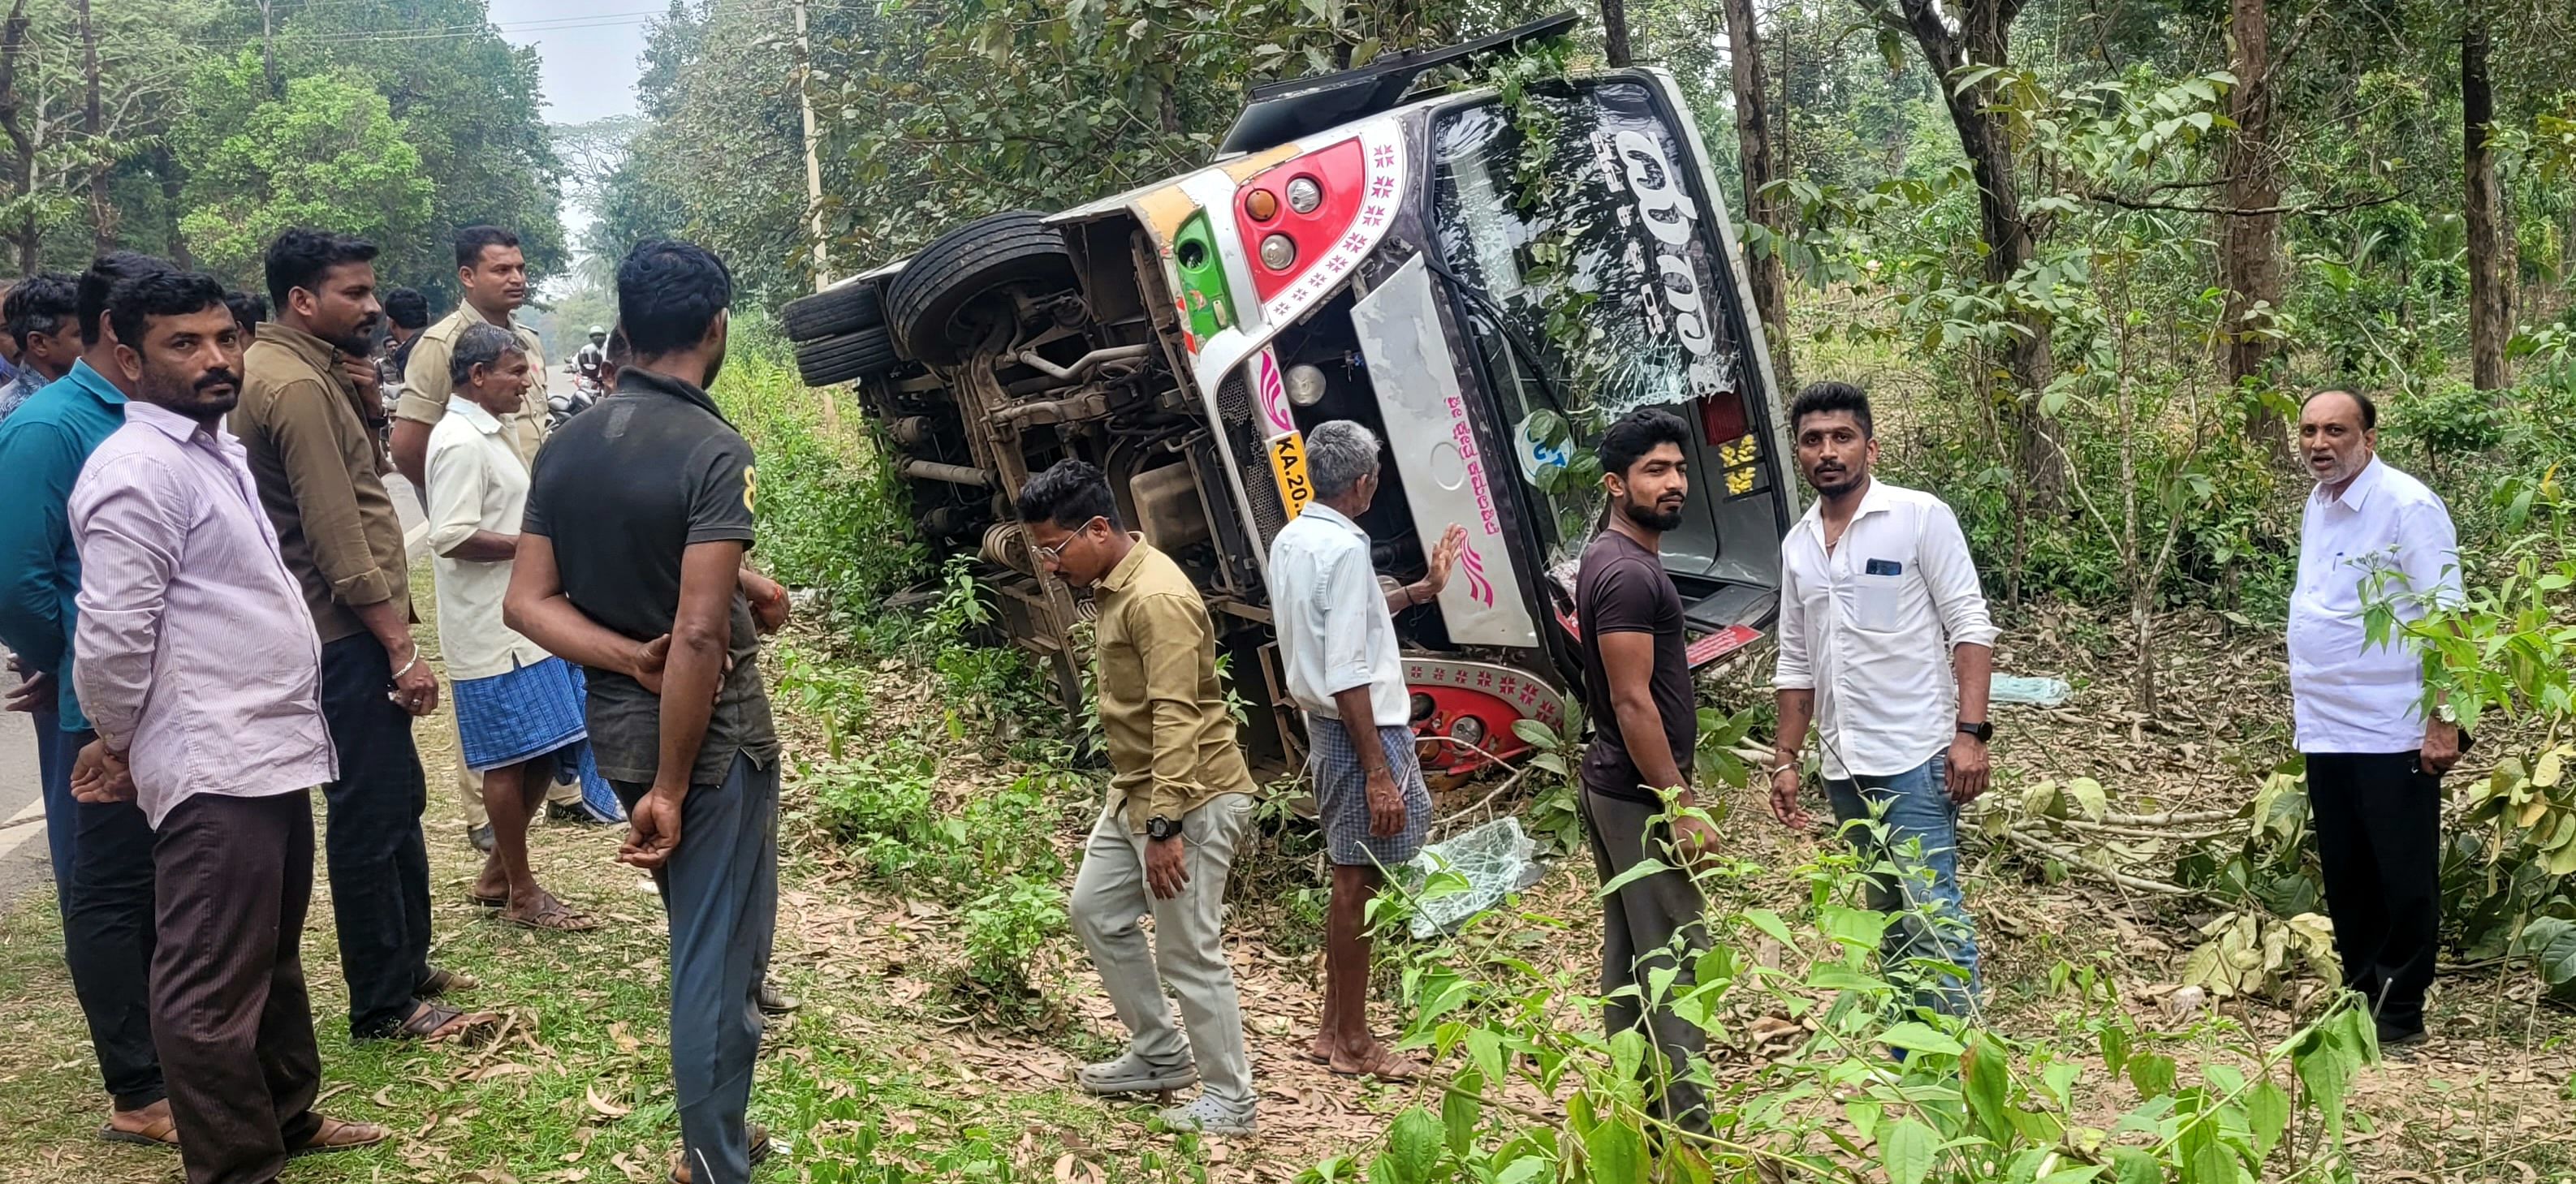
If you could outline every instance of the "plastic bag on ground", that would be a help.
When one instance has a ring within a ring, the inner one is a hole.
[[[1442,867],[1460,874],[1467,882],[1466,890],[1423,900],[1410,922],[1410,935],[1417,940],[1457,931],[1466,921],[1541,880],[1546,868],[1536,859],[1537,845],[1523,832],[1516,818],[1505,816],[1424,848],[1404,869],[1417,888]]]
[[[2062,705],[2071,696],[2072,688],[2066,680],[2052,677],[2032,677],[1997,674],[1991,678],[1990,703],[2002,705],[2011,704],[2056,707]]]

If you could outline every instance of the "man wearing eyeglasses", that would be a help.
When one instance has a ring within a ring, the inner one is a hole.
[[[1114,773],[1104,811],[1089,836],[1072,895],[1070,915],[1132,1040],[1125,1054],[1079,1070],[1077,1082],[1094,1095],[1152,1093],[1204,1083],[1196,1101],[1160,1115],[1170,1129],[1220,1135],[1253,1135],[1255,1104],[1235,982],[1221,944],[1222,902],[1231,859],[1253,813],[1253,787],[1217,677],[1215,634],[1200,593],[1174,561],[1122,527],[1110,488],[1097,467],[1069,459],[1032,478],[1018,494],[1017,509],[1039,564],[1072,587],[1093,589],[1099,613],[1095,637],[1099,713]],[[1157,973],[1177,996],[1187,1035],[1175,1030]],[[1152,949],[1138,925],[1149,911],[1156,922]]]

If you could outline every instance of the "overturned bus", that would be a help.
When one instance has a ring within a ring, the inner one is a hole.
[[[1049,663],[1067,700],[1080,701],[1072,633],[1090,607],[1037,568],[1009,502],[1029,474],[1072,456],[1106,472],[1127,524],[1178,561],[1204,593],[1238,692],[1255,705],[1245,739],[1255,756],[1290,764],[1302,748],[1269,624],[1264,577],[1269,543],[1308,500],[1302,433],[1331,418],[1367,423],[1389,448],[1377,502],[1363,518],[1382,579],[1418,579],[1430,544],[1453,522],[1469,536],[1458,571],[1437,600],[1396,616],[1427,771],[1457,773],[1528,747],[1512,725],[1529,718],[1562,730],[1580,675],[1570,588],[1598,492],[1566,479],[1568,428],[1637,406],[1666,405],[1694,426],[1687,523],[1664,537],[1664,563],[1687,603],[1694,666],[1744,646],[1775,618],[1779,542],[1795,512],[1783,425],[1738,249],[1695,124],[1671,76],[1643,68],[1586,75],[1517,98],[1543,107],[1550,200],[1527,209],[1513,197],[1527,126],[1491,90],[1405,95],[1424,68],[1552,29],[1535,26],[1463,47],[1259,90],[1209,167],[1060,213],[1001,213],[953,229],[912,256],[791,304],[782,315],[810,385],[854,381],[913,499],[920,536],[937,555],[980,555],[1010,637]],[[1583,351],[1594,374],[1590,417],[1569,412],[1566,379]],[[1584,293],[1580,335],[1548,323],[1568,292]]]

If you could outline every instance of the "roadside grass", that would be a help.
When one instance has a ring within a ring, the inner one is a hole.
[[[386,1123],[395,1137],[375,1148],[294,1161],[283,1178],[292,1181],[647,1181],[663,1179],[678,1139],[668,1057],[666,928],[648,880],[612,860],[621,828],[540,824],[530,845],[540,880],[603,924],[585,935],[543,933],[507,926],[463,898],[482,858],[463,841],[447,719],[430,718],[416,726],[430,789],[426,817],[435,905],[433,961],[481,980],[454,1002],[506,1015],[499,1038],[477,1046],[349,1043],[326,874],[320,858],[302,952],[323,1064],[323,1111],[339,1118]],[[1037,1064],[1027,1081],[996,1082],[948,1042],[967,1028],[926,983],[899,974],[951,958],[935,951],[937,920],[824,882],[834,874],[793,841],[782,845],[780,932],[772,979],[806,1006],[769,1029],[751,1106],[784,1152],[761,1178],[817,1182],[1049,1178],[1056,1161],[1099,1163],[1110,1180],[1196,1179],[1196,1140],[1116,1152],[1120,1113],[1063,1085],[1064,1053],[1015,1039],[1012,1052]],[[30,892],[0,919],[0,1181],[71,1184],[181,1179],[175,1155],[95,1139],[106,1106],[62,960],[61,927],[49,892]],[[807,792],[791,758],[789,800]],[[435,625],[422,623],[416,633],[434,654]],[[801,803],[783,833],[807,825]]]

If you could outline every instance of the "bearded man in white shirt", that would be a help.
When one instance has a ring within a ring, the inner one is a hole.
[[[1819,497],[1783,540],[1776,687],[1780,723],[1771,790],[1772,813],[1784,824],[1804,829],[1798,759],[1811,721],[1817,725],[1826,790],[1838,822],[1847,825],[1865,856],[1890,862],[1896,873],[1873,882],[1871,907],[1896,913],[1882,940],[1882,963],[1891,970],[1914,958],[1936,963],[1919,969],[1916,1002],[1958,1016],[1974,1007],[1978,951],[1957,878],[1957,811],[1987,788],[1992,626],[1971,556],[1954,513],[1938,497],[1875,480],[1869,472],[1879,453],[1866,394],[1851,384],[1821,381],[1800,392],[1790,410],[1798,468]]]
[[[2402,622],[2420,619],[2431,606],[2456,604],[2462,592],[2455,530],[2444,503],[2422,483],[2375,457],[2376,407],[2366,395],[2326,389],[2308,396],[2298,422],[2301,455],[2318,483],[2304,510],[2297,578],[2289,606],[2287,640],[2297,748],[2305,755],[2313,828],[2346,986],[2370,997],[2382,1046],[2418,1044],[2425,1038],[2423,1006],[2435,969],[2439,916],[2440,778],[2460,756],[2463,736],[2452,721],[2423,712],[2422,660],[2403,640],[2371,643],[2364,622],[2365,605],[2385,599]]]

